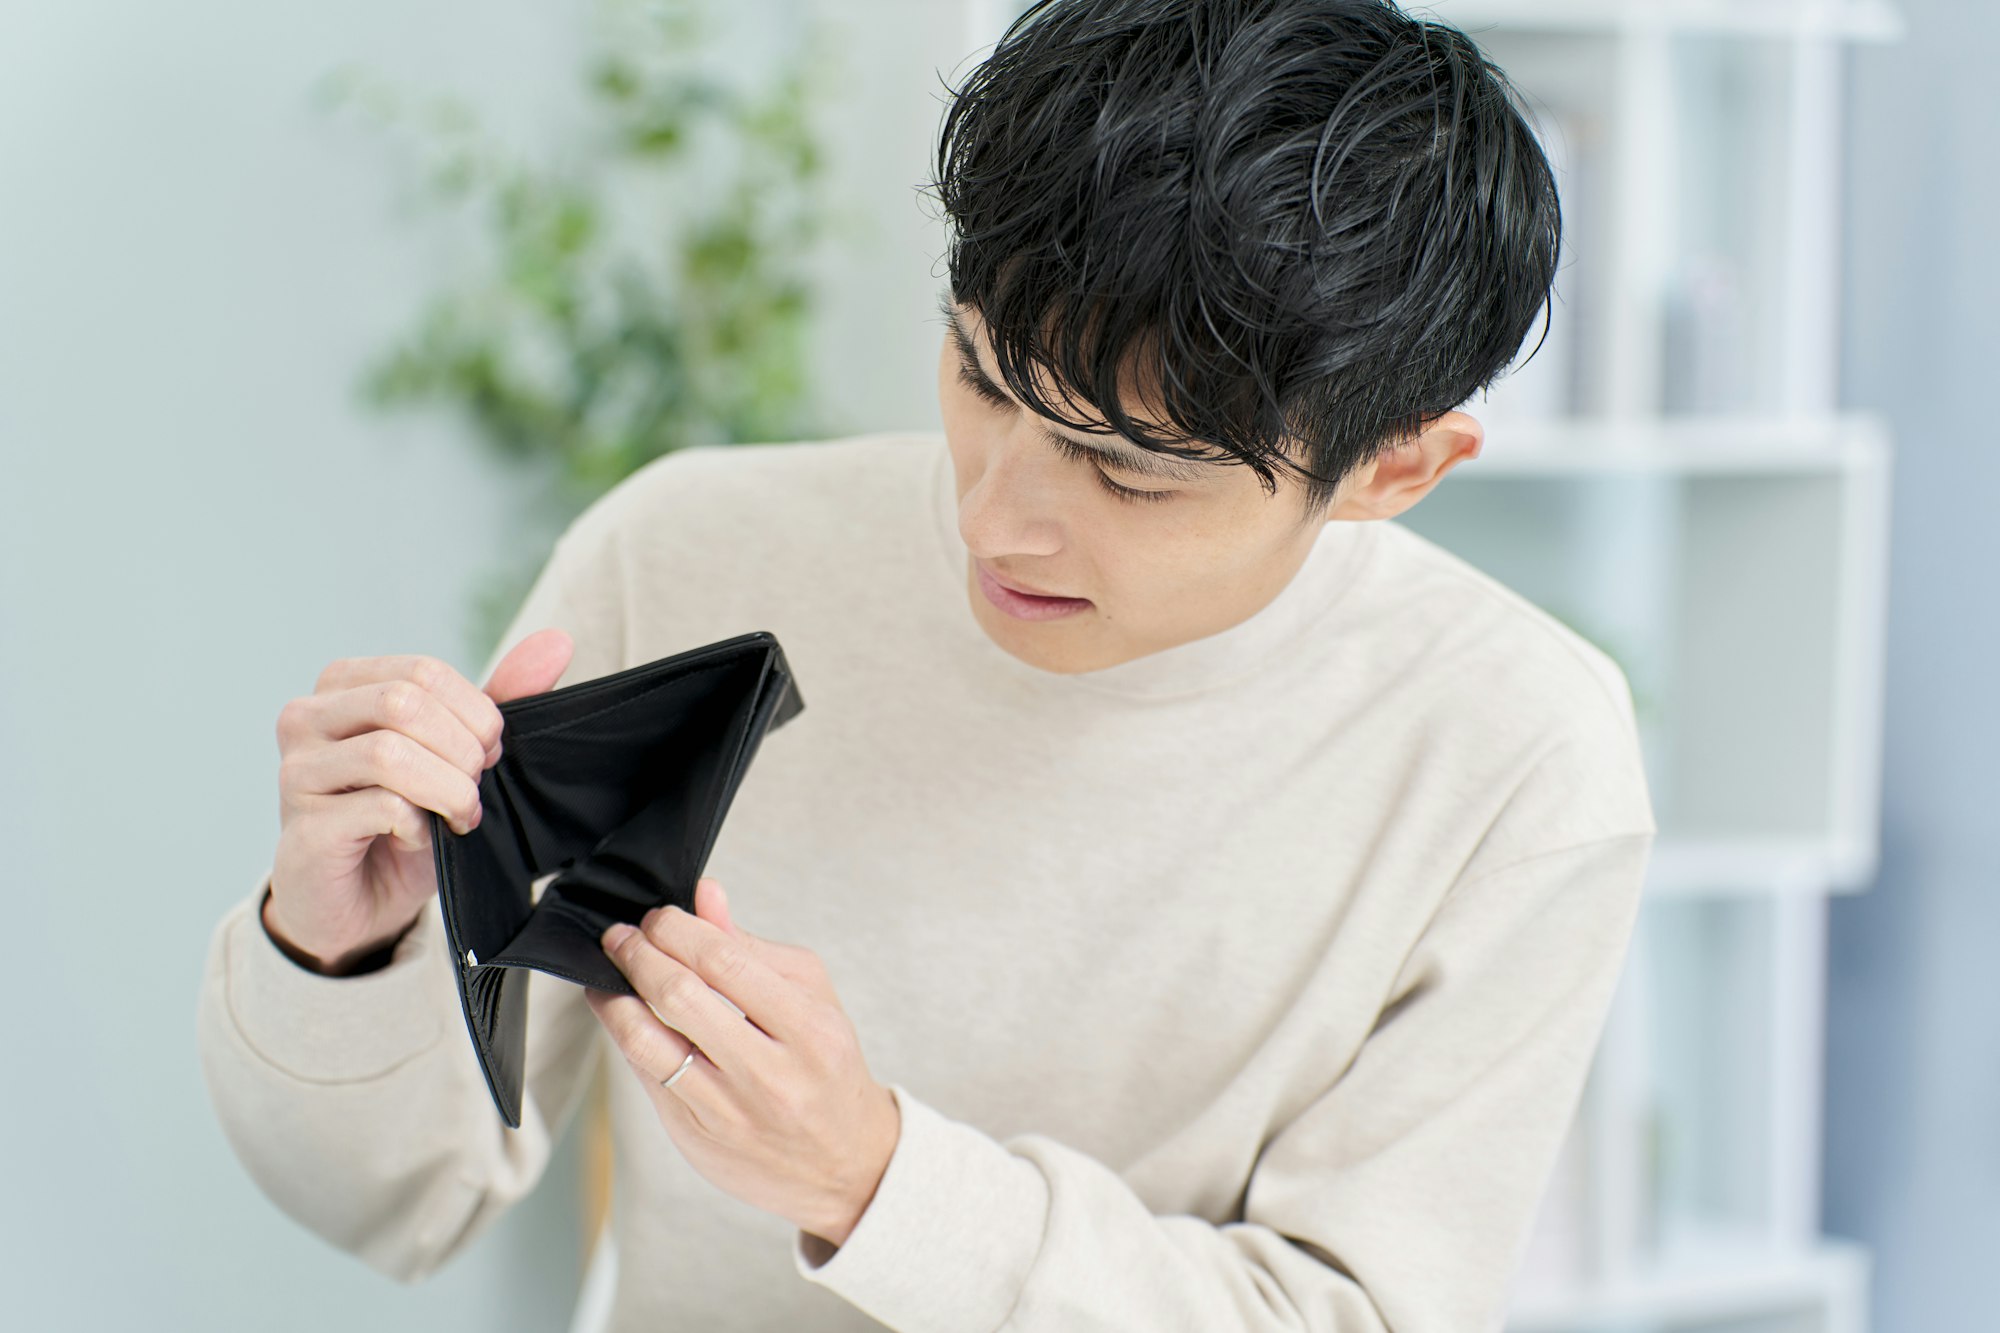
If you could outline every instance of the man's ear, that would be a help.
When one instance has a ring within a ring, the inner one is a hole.
[[[1474,417],[1454,409],[1430,421],[1419,435],[1357,469],[1344,495],[1328,510],[1327,519],[1367,520],[1389,518],[1406,511],[1427,495],[1454,465],[1478,455],[1483,444],[1483,427]]]

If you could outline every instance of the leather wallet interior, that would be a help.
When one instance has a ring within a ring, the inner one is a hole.
[[[613,921],[636,923],[650,908],[671,903],[693,912],[693,892],[735,793],[765,733],[795,717],[804,707],[781,648],[771,633],[756,631],[556,690],[498,704],[503,720],[502,758],[480,775],[481,823],[461,837],[434,811],[430,819],[441,911],[468,1029],[495,1104],[509,1128],[520,1127],[529,968],[608,992],[635,993],[598,941]]]

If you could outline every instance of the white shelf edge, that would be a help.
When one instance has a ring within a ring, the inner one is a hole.
[[[1618,32],[1662,29],[1700,35],[1829,39],[1860,42],[1900,41],[1907,31],[1901,9],[1887,0],[1806,0],[1802,3],[1759,5],[1708,0],[1430,0],[1404,6],[1413,17],[1431,18],[1462,29],[1477,41],[1475,26],[1493,25],[1506,29],[1575,32]]]
[[[1854,1291],[1867,1272],[1869,1261],[1864,1246],[1825,1236],[1803,1251],[1655,1271],[1623,1282],[1580,1286],[1571,1292],[1524,1292],[1510,1308],[1505,1326],[1507,1333],[1591,1333],[1618,1321],[1696,1323],[1737,1318],[1838,1302]]]
[[[1876,864],[1865,848],[1856,848],[1830,837],[1698,837],[1663,833],[1657,838],[1647,868],[1644,892],[1649,897],[1684,898],[1744,896],[1847,895],[1864,891],[1873,880]]]
[[[1807,416],[1686,416],[1527,418],[1482,420],[1487,435],[1479,455],[1453,469],[1446,481],[1553,474],[1619,473],[1717,474],[1734,473],[1837,472],[1880,465],[1890,452],[1888,425],[1878,414],[1864,411]]]

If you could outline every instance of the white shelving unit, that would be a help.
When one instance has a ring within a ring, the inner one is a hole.
[[[1488,425],[1487,449],[1400,521],[1470,559],[1614,653],[1634,686],[1661,832],[1630,957],[1576,1126],[1543,1206],[1509,1321],[1514,1333],[1623,1333],[1669,1329],[1745,1333],[1864,1333],[1869,1265],[1864,1250],[1818,1233],[1826,897],[1870,884],[1877,862],[1890,443],[1878,419],[1837,412],[1839,87],[1844,44],[1899,37],[1899,13],[1873,0],[1435,0],[1405,8],[1466,29],[1528,99],[1561,180],[1566,233],[1555,320],[1539,354],[1468,409]]]
[[[1398,521],[1466,557],[1612,653],[1634,686],[1660,833],[1630,957],[1577,1119],[1542,1207],[1508,1321],[1512,1333],[1865,1333],[1869,1266],[1863,1249],[1818,1233],[1826,898],[1870,884],[1877,860],[1891,441],[1879,419],[1837,411],[1840,88],[1845,44],[1899,38],[1900,13],[1880,0],[1409,0],[1405,11],[1466,29],[1525,96],[1559,176],[1566,233],[1553,322],[1539,353],[1466,409],[1487,425],[1486,449]],[[968,48],[986,48],[1022,6],[1013,0],[963,0]]]

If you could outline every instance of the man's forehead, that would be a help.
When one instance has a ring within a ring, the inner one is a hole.
[[[1145,448],[1116,433],[1076,436],[1064,433],[1051,421],[1041,428],[1057,443],[1081,447],[1100,455],[1104,465],[1129,473],[1194,484],[1215,480],[1213,465],[1177,457]],[[947,300],[944,306],[949,331],[973,369],[990,382],[1000,385],[1000,377],[986,369],[990,341],[977,309]],[[1046,383],[1053,387],[1050,397],[1076,403],[1074,395],[1065,395],[1061,386],[1049,380],[1039,367],[1029,367],[1039,387]],[[1100,417],[1094,417],[1093,424],[1106,425]],[[1078,416],[1089,416],[1088,411],[1078,411]]]

